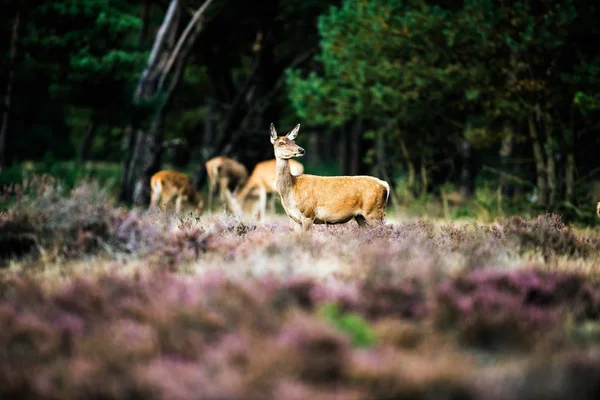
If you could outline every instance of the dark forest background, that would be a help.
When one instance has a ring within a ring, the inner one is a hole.
[[[600,155],[600,11],[593,0],[513,1],[475,0],[456,1],[392,0],[188,0],[60,0],[44,2],[0,1],[0,93],[2,101],[0,135],[0,184],[18,183],[33,173],[50,173],[70,184],[88,175],[107,182],[123,204],[148,204],[148,178],[160,168],[174,168],[191,174],[198,189],[205,185],[204,161],[219,154],[240,160],[251,171],[255,163],[273,157],[267,126],[273,121],[281,133],[301,122],[298,142],[306,148],[305,172],[321,174],[371,174],[390,181],[394,189],[393,206],[423,213],[437,212],[452,217],[555,211],[571,221],[595,222],[595,205],[599,198]]]

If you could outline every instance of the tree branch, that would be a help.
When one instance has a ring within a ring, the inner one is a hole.
[[[196,11],[180,37],[163,70],[157,86],[157,92],[160,92],[164,84],[165,80],[177,59],[179,54],[190,35],[191,35],[189,42],[193,43],[199,31],[200,20],[204,12],[213,0],[206,0],[200,8]],[[185,45],[189,50],[190,45],[189,43]]]
[[[156,39],[150,54],[147,65],[140,77],[134,97],[137,102],[143,97],[147,97],[147,93],[144,92],[149,81],[159,74],[158,62],[157,60],[165,45],[167,38],[167,32],[173,28],[173,22],[176,17],[179,6],[179,0],[171,0],[170,4],[164,19],[156,35]]]

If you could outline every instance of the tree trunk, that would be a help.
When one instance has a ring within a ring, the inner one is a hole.
[[[150,200],[150,188],[149,183],[152,175],[160,170],[163,151],[162,142],[164,135],[163,125],[164,123],[164,108],[157,113],[150,129],[145,136],[145,142],[143,145],[140,160],[142,167],[141,173],[136,181],[134,189],[133,198],[134,204],[143,205],[149,204]]]
[[[537,203],[540,206],[547,206],[547,183],[545,163],[543,156],[542,146],[539,141],[535,121],[533,115],[528,118],[529,135],[532,141],[533,152],[535,163],[537,180],[536,178],[538,192]]]
[[[350,149],[350,156],[349,175],[358,175],[359,173],[361,158],[360,150],[362,131],[362,121],[359,119],[353,123],[351,132],[351,136],[349,145]]]
[[[142,24],[138,38],[138,42],[140,45],[143,44],[148,35],[149,27],[148,19],[149,19],[150,4],[150,0],[143,0],[142,6],[140,14],[140,17]]]
[[[140,156],[143,152],[143,149],[145,145],[144,141],[145,139],[144,133],[140,128],[133,133],[133,151],[132,151],[130,167],[127,172],[126,181],[127,186],[129,191],[127,194],[128,198],[133,202],[134,184],[134,177],[138,172],[136,169],[139,164]]]
[[[198,162],[196,169],[194,170],[192,179],[195,190],[201,190],[207,179],[205,167],[205,162],[211,158],[210,155],[214,153],[213,142],[214,144],[214,120],[213,115],[214,105],[212,100],[208,99],[206,103],[206,112],[204,120],[204,126],[201,144],[199,143],[202,162]]]
[[[118,199],[122,202],[126,202],[131,199],[131,194],[128,192],[131,187],[129,181],[130,169],[132,165],[131,160],[135,145],[135,136],[132,125],[130,123],[124,131],[121,147],[123,157],[121,163],[120,186]]]
[[[376,168],[378,176],[385,176],[386,172],[386,165],[387,159],[385,148],[384,133],[382,129],[377,129],[376,134],[375,142],[376,162]],[[390,186],[392,183],[390,181]]]
[[[575,175],[576,167],[575,156],[574,152],[570,151],[567,155],[567,162],[565,172],[565,200],[568,202],[573,203],[574,197],[574,187]]]
[[[346,175],[348,170],[347,167],[348,154],[347,153],[347,130],[345,124],[340,127],[339,131],[338,150],[338,162],[340,175]]]
[[[386,168],[387,164],[387,156],[385,150],[384,131],[381,129],[377,129],[376,134],[376,141],[375,145],[376,151],[376,165],[377,175],[387,181],[390,187],[390,191],[389,198],[391,201],[395,211],[399,211],[400,205],[396,192],[396,185],[394,181],[390,177]]]
[[[406,165],[408,172],[408,176],[407,185],[408,189],[412,194],[414,190],[416,177],[416,170],[414,164],[411,159],[410,154],[408,150],[405,142],[403,138],[400,138],[400,145],[401,151],[405,160]]]
[[[513,150],[513,140],[514,130],[511,126],[507,124],[504,128],[505,133],[502,139],[499,153],[500,157],[500,162],[502,166],[501,170],[505,171],[509,169],[509,158],[512,154]],[[510,191],[507,187],[507,180],[505,175],[499,175],[499,185],[501,189],[506,193],[510,193]]]
[[[310,158],[309,159],[309,167],[314,171],[319,163],[319,149],[320,151],[318,133],[314,130],[310,132],[309,143]]]
[[[548,203],[551,207],[555,205],[557,191],[556,178],[556,165],[554,155],[554,144],[553,137],[548,127],[546,138],[546,157],[547,163],[548,199]]]
[[[8,126],[11,103],[12,90],[14,83],[15,70],[17,53],[17,46],[19,38],[20,18],[20,13],[18,10],[13,20],[9,60],[9,69],[6,89],[3,104],[4,111],[2,120],[2,124],[0,128],[0,172],[7,166],[6,143],[7,145]]]
[[[421,171],[420,176],[421,174],[421,181],[422,185],[421,190],[421,196],[426,196],[428,191],[428,186],[429,182],[428,171],[426,163],[426,159],[424,155],[422,155],[421,158],[421,163],[420,167]]]
[[[146,67],[140,76],[134,97],[134,103],[152,100],[157,94],[158,82],[160,75],[166,64],[174,45],[181,15],[179,0],[171,0],[170,4],[162,23],[156,35],[155,41]],[[138,124],[142,122],[134,119],[131,123],[131,129],[127,130],[131,136],[125,142],[130,146],[126,154],[130,157],[123,171],[120,193],[123,201],[138,203],[146,199],[145,193],[150,191],[138,185],[134,185],[135,177],[139,170],[145,170],[147,174],[149,169],[154,167],[157,154],[151,154],[152,151],[156,151],[157,147],[151,145],[159,138],[153,137],[144,138]],[[150,135],[156,135],[161,125],[158,116],[162,114],[161,106],[159,106],[149,132]],[[139,168],[138,159],[143,163],[143,167]],[[141,182],[141,176],[136,182]]]
[[[188,58],[189,52],[200,31],[202,14],[213,0],[206,0],[194,14],[182,34],[177,38],[177,34],[182,12],[182,6],[178,0],[172,0],[157,35],[146,67],[139,80],[135,95],[135,101],[148,101],[156,99],[158,95],[163,95],[164,101],[156,107],[152,123],[145,139],[141,141],[140,156],[141,167],[140,175],[136,180],[133,196],[133,200],[135,204],[145,205],[149,203],[149,181],[151,176],[160,169],[162,154],[163,125],[165,114],[172,100],[172,96],[179,83]],[[137,169],[135,164],[131,163],[127,171],[134,174]],[[175,71],[170,74],[174,66]]]
[[[124,135],[122,139],[122,146],[121,146],[123,157],[121,164],[121,170],[119,196],[118,197],[120,202],[131,202],[133,194],[133,170],[135,163],[133,157],[139,149],[138,131],[133,127],[138,125],[134,121],[130,121],[124,131]],[[144,0],[141,11],[140,16],[142,23],[142,27],[138,39],[138,45],[141,47],[147,38],[149,30],[149,18],[150,4],[149,0]]]
[[[460,175],[460,184],[459,191],[461,195],[465,199],[471,196],[473,189],[472,185],[473,181],[471,167],[471,153],[472,145],[464,135],[460,140],[460,152],[462,160],[461,170]]]
[[[78,160],[81,162],[89,160],[91,152],[93,141],[96,135],[97,131],[95,120],[91,119],[88,124],[88,126],[83,138],[80,144],[78,152]]]

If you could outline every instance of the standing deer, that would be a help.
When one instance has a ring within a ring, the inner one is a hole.
[[[235,199],[238,205],[242,208],[247,198],[251,194],[257,193],[259,197],[259,219],[263,220],[266,213],[267,195],[271,195],[270,209],[274,212],[275,207],[274,202],[277,191],[276,184],[276,160],[272,159],[257,163],[245,186],[241,190]],[[290,167],[292,175],[301,175],[304,171],[304,166],[299,162],[294,160],[290,160]]]
[[[288,216],[301,227],[303,232],[311,232],[313,224],[340,224],[348,222],[352,219],[356,220],[360,227],[371,226],[384,223],[385,211],[390,191],[388,183],[375,177],[367,176],[346,176],[326,177],[303,174],[295,177],[290,170],[290,158],[304,156],[305,151],[294,142],[301,124],[296,125],[291,131],[284,136],[278,136],[273,124],[270,124],[270,140],[274,147],[276,162],[276,186],[281,198],[282,204]]]
[[[199,215],[202,211],[204,202],[200,194],[195,191],[189,177],[185,174],[176,171],[166,170],[158,172],[151,177],[151,201],[149,209],[153,209],[158,206],[159,200],[164,206],[165,212],[168,204],[174,197],[176,198],[175,207],[176,214],[181,211],[182,202],[185,201],[196,207],[196,213]]]
[[[248,178],[248,172],[245,166],[237,161],[223,156],[218,156],[208,160],[205,164],[209,184],[208,203],[208,210],[212,210],[213,199],[216,188],[219,187],[219,197],[222,203],[225,203],[226,195],[225,191],[231,191],[235,194],[246,182]]]

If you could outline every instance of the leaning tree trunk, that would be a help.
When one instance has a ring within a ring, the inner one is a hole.
[[[529,135],[532,141],[533,153],[536,167],[537,187],[538,191],[537,204],[541,206],[547,206],[547,185],[546,170],[542,147],[539,141],[536,124],[533,115],[528,118]]]
[[[19,37],[20,19],[20,13],[18,10],[13,20],[13,23],[11,37],[11,43],[9,59],[9,69],[6,90],[5,92],[3,105],[4,111],[2,122],[0,129],[0,173],[7,164],[6,148],[8,129],[9,116],[11,103],[12,90],[14,82],[15,68],[17,52],[17,45]]]
[[[165,112],[171,102],[173,94],[180,81],[190,50],[200,31],[202,15],[212,0],[206,0],[194,14],[181,35],[177,36],[183,10],[183,6],[179,0],[172,0],[157,35],[146,67],[140,77],[134,98],[134,103],[157,101],[150,129],[139,143],[139,164],[131,162],[127,167],[129,176],[137,175],[137,179],[125,180],[122,184],[121,192],[126,194],[131,193],[131,184],[135,181],[132,199],[135,204],[148,204],[150,195],[149,181],[151,176],[160,169],[162,154],[163,123]],[[129,144],[136,142],[130,139]],[[160,103],[156,100],[161,96]]]
[[[122,145],[122,154],[120,182],[119,201],[126,202],[131,202],[133,187],[133,167],[136,163],[134,156],[139,148],[138,132],[134,127],[138,125],[135,121],[130,120],[128,126],[123,130]],[[149,0],[144,0],[140,14],[140,18],[142,23],[138,39],[138,45],[142,46],[146,40],[148,35],[150,4]]]

